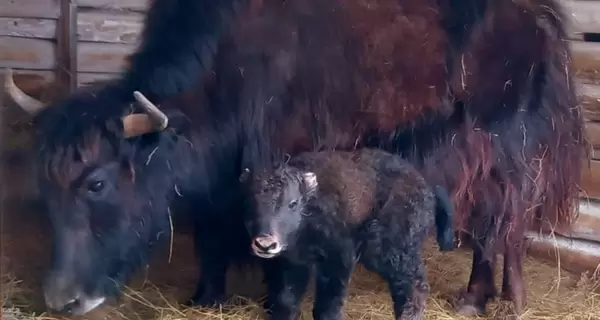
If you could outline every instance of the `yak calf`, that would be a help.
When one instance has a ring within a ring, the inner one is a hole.
[[[396,319],[421,319],[429,289],[421,256],[421,247],[435,219],[440,250],[447,251],[454,247],[451,204],[445,189],[438,187],[431,189],[417,170],[399,157],[377,149],[363,149],[355,152],[328,151],[300,154],[282,166],[251,173],[247,170],[239,179],[248,187],[250,204],[245,223],[252,237],[251,251],[257,256],[268,259],[264,264],[270,267],[265,275],[268,285],[268,301],[272,319],[287,319],[294,318],[310,277],[310,267],[316,266],[316,296],[313,312],[314,319],[340,319],[347,286],[356,261],[360,260],[366,268],[379,274],[387,281],[393,300]]]

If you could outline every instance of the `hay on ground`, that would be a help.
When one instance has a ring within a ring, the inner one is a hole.
[[[131,287],[126,288],[122,298],[85,316],[86,319],[110,319],[118,318],[135,320],[150,319],[165,320],[188,319],[263,319],[263,314],[258,302],[265,291],[255,292],[260,282],[260,274],[255,272],[245,275],[233,274],[233,285],[250,296],[254,295],[253,300],[240,298],[219,310],[181,307],[176,303],[189,295],[195,282],[190,280],[195,277],[195,266],[174,264],[168,265],[164,262],[159,262],[150,269],[150,277],[140,276]],[[521,319],[536,320],[559,320],[600,319],[600,278],[585,274],[578,276],[559,270],[554,266],[526,257],[525,269],[528,292],[528,305]],[[427,303],[426,319],[440,320],[469,319],[456,316],[452,306],[455,295],[468,279],[471,262],[470,252],[462,250],[447,254],[438,253],[430,242],[425,250],[431,293]],[[377,276],[358,266],[354,273],[344,311],[348,320],[369,320],[392,319],[391,300],[385,283]],[[49,320],[53,318],[45,312],[33,314],[34,307],[27,304],[37,292],[28,288],[27,279],[17,279],[5,274],[2,289],[4,319]],[[493,301],[488,308],[487,319],[514,319],[511,303],[503,301]],[[304,298],[302,319],[311,319],[312,294]],[[496,281],[501,284],[501,272]]]

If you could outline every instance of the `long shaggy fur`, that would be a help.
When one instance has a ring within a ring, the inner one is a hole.
[[[194,168],[201,180],[193,193],[203,194],[208,201],[198,203],[197,214],[215,217],[223,229],[231,208],[208,199],[224,190],[236,190],[234,177],[242,167],[257,168],[270,165],[272,160],[303,151],[334,148],[345,149],[374,146],[403,155],[421,169],[431,184],[440,184],[450,190],[456,211],[456,227],[473,237],[474,258],[472,274],[463,304],[481,310],[488,299],[496,294],[493,283],[494,249],[505,250],[505,271],[504,293],[521,307],[524,300],[520,253],[526,221],[567,226],[573,218],[582,158],[585,154],[583,122],[571,79],[569,51],[562,22],[563,15],[556,1],[448,0],[308,0],[283,2],[274,0],[238,1],[154,0],[147,19],[142,47],[132,57],[131,66],[122,80],[90,93],[79,93],[40,114],[40,145],[62,147],[82,138],[82,134],[124,114],[133,89],[139,89],[166,108],[179,108],[190,117],[202,150]],[[42,156],[54,153],[53,149],[41,149]],[[227,263],[214,259],[220,268]]]

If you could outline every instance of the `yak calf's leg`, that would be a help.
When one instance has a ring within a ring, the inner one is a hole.
[[[497,294],[494,278],[495,260],[494,254],[491,261],[485,259],[481,244],[474,241],[473,248],[473,254],[472,269],[467,290],[461,294],[458,301],[457,312],[461,315],[470,317],[484,314],[488,300],[494,298]]]
[[[190,306],[213,307],[226,302],[226,274],[229,264],[229,254],[227,249],[224,245],[225,241],[221,237],[215,230],[222,230],[219,226],[215,226],[215,223],[205,223],[204,226],[210,226],[213,228],[199,228],[194,232],[195,245],[200,265],[200,278],[197,285],[195,295],[185,304]]]
[[[412,291],[412,295],[408,299],[405,305],[404,305],[402,314],[399,319],[404,320],[419,320],[423,319],[426,303],[429,293],[429,287],[428,283],[426,279],[426,274],[424,264],[420,263],[417,271],[414,277],[414,279]]]
[[[414,248],[408,248],[402,243],[413,243],[405,239],[396,239],[393,242],[388,239],[382,239],[376,235],[365,247],[362,251],[361,261],[367,270],[374,272],[378,274],[387,281],[393,303],[395,319],[400,320],[418,320],[422,319],[429,290],[429,286],[426,279],[425,270],[421,259],[420,248],[417,244]],[[383,245],[383,241],[388,242]]]
[[[265,270],[269,272],[268,276],[266,275],[268,290],[267,304],[271,308],[267,312],[270,316],[270,320],[284,320],[297,319],[299,315],[299,309],[301,300],[307,289],[310,278],[310,267],[305,265],[300,265],[294,264],[282,258],[276,258],[277,261],[273,260],[273,264],[267,262]]]
[[[429,291],[425,276],[423,269],[414,270],[415,264],[421,264],[419,254],[409,257],[406,255],[401,255],[397,262],[393,263],[386,268],[381,268],[378,272],[383,278],[387,280],[389,289],[392,299],[394,310],[395,319],[400,320],[417,320],[422,319],[426,300]],[[413,290],[418,288],[418,291]]]
[[[313,318],[316,320],[342,320],[342,310],[346,296],[348,286],[355,262],[354,256],[354,248],[350,245],[348,249],[338,254],[328,254],[326,259],[317,265],[315,300],[313,310]]]
[[[521,314],[523,310],[526,298],[526,292],[523,280],[523,247],[522,232],[520,235],[515,231],[515,236],[509,235],[508,240],[505,245],[503,279],[502,298],[513,302],[516,314]]]

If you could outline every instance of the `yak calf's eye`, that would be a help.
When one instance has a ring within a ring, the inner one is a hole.
[[[290,200],[289,207],[289,208],[293,208],[297,205],[298,201],[296,200],[292,200],[291,202]]]
[[[88,189],[90,192],[94,192],[96,193],[102,191],[102,190],[104,187],[104,181],[100,180],[96,181],[94,181],[90,183],[89,182]]]

